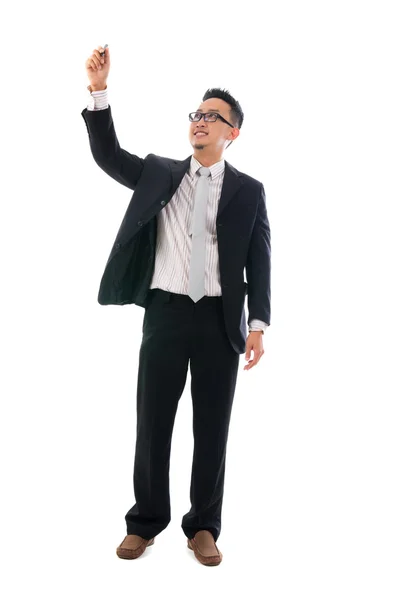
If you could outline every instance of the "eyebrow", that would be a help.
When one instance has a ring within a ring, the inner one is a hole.
[[[219,112],[217,113],[221,112],[217,109],[209,109],[206,112]],[[196,112],[205,112],[201,110],[202,109],[197,109]]]

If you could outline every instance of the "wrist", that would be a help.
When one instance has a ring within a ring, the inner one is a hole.
[[[87,88],[90,93],[96,91],[104,91],[106,88],[107,90],[107,84],[98,85],[100,84],[94,85],[91,84],[87,86]]]

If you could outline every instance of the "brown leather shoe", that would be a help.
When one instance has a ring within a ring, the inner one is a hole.
[[[206,530],[200,530],[195,534],[194,538],[188,540],[188,548],[194,551],[195,556],[200,563],[207,566],[218,566],[222,560],[223,556],[216,545],[212,533]]]
[[[117,547],[116,552],[118,557],[125,559],[133,559],[137,558],[143,554],[147,547],[153,545],[155,537],[149,540],[145,539],[140,536],[133,534],[127,534],[121,544]]]

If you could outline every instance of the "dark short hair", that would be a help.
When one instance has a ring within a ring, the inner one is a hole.
[[[219,88],[209,88],[205,93],[202,100],[204,101],[210,98],[218,98],[223,100],[229,104],[231,108],[230,113],[230,120],[232,124],[236,127],[240,129],[242,125],[244,117],[244,114],[240,105],[229,92],[228,90],[223,90]]]

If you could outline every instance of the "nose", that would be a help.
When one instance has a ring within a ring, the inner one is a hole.
[[[207,131],[208,129],[208,123],[204,121],[204,117],[201,117],[200,121],[196,122],[193,123],[194,126],[193,129],[194,132],[201,130],[203,130]]]

